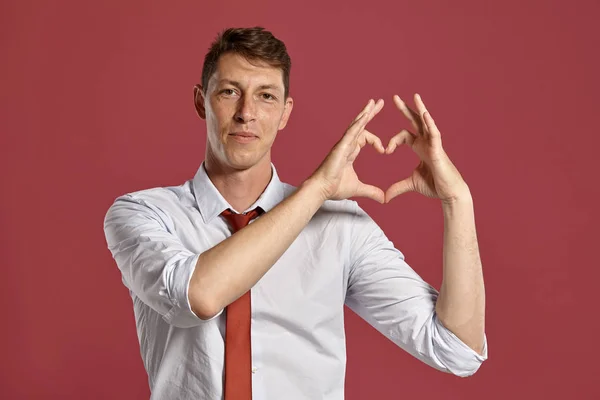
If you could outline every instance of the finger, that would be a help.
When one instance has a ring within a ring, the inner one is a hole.
[[[373,103],[369,110],[367,111],[366,122],[364,118],[362,118],[358,121],[357,122],[357,126],[362,129],[369,122],[382,110],[384,103],[383,99],[379,99],[378,101]]]
[[[378,99],[378,100],[374,105],[372,109],[369,117],[369,121],[371,121],[382,109],[384,105],[384,100],[382,99]]]
[[[406,118],[410,120],[414,128],[418,131],[420,131],[422,126],[420,119],[417,113],[415,112],[409,107],[406,104],[398,95],[394,95],[393,100],[399,110],[404,114]]]
[[[394,95],[394,102],[399,110],[404,114],[406,118],[410,120],[413,126],[417,132],[423,132],[423,124],[421,119],[417,113],[409,107],[406,104],[398,95]]]
[[[381,139],[372,133],[365,129],[364,129],[359,141],[359,144],[361,148],[367,143],[371,144],[379,153],[383,154],[385,153],[385,149],[382,143]]]
[[[365,184],[359,180],[358,187],[355,193],[355,197],[365,197],[370,198],[382,204],[385,202],[385,195],[382,189],[375,186]]]
[[[428,111],[427,110],[425,105],[421,97],[417,92],[414,96],[414,100],[420,117],[424,124],[424,113]],[[431,133],[428,131],[427,129],[427,133]]]
[[[432,140],[437,140],[441,141],[441,134],[436,125],[429,111],[425,111],[424,115],[424,119],[426,124]]]
[[[411,178],[407,178],[394,184],[387,189],[385,193],[385,203],[389,203],[392,199],[400,195],[415,190],[412,186],[412,182]]]
[[[342,146],[346,146],[351,143],[356,141],[357,136],[357,132],[361,132],[361,126],[364,127],[368,118],[369,114],[368,112],[362,112],[357,117],[348,127],[336,145]],[[368,104],[363,111],[368,111]]]
[[[366,114],[365,114],[350,128],[349,133],[353,140],[357,138],[364,129],[367,123],[371,120],[380,112],[383,107],[383,100],[379,99]]]
[[[370,109],[373,105],[374,103],[373,99],[370,99],[367,104],[361,111],[354,119],[348,128],[348,129],[364,116]]]
[[[386,154],[392,154],[398,146],[400,146],[403,144],[407,144],[412,147],[412,143],[413,145],[416,135],[409,131],[405,129],[399,133],[392,138],[389,143],[385,151]]]
[[[435,124],[435,122],[429,111],[425,111],[423,115],[423,119],[424,119],[428,129],[432,136],[441,136],[441,134],[439,130]]]
[[[357,124],[363,119],[368,118],[369,112],[373,106],[374,104],[373,99],[370,99],[367,104],[363,109],[354,119],[347,128],[341,140],[340,141],[347,137],[353,128]],[[346,139],[349,140],[351,139]]]

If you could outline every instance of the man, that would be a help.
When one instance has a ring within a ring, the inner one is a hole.
[[[289,94],[290,60],[284,44],[262,28],[226,30],[217,37],[205,59],[201,84],[193,88],[196,113],[207,122],[206,156],[194,178],[179,186],[143,190],[118,197],[108,211],[104,225],[107,242],[132,297],[141,350],[153,399],[344,399],[345,360],[344,309],[345,304],[400,347],[434,368],[461,376],[472,375],[488,356],[484,330],[484,285],[474,223],[473,204],[468,187],[443,150],[439,131],[419,96],[415,96],[417,111],[410,109],[397,95],[393,100],[412,123],[415,131],[402,130],[385,149],[380,140],[364,127],[383,107],[383,101],[370,100],[315,172],[296,188],[281,182],[271,161],[271,147],[278,131],[286,126],[294,103]],[[363,196],[384,203],[409,190],[440,199],[445,214],[443,283],[439,294],[411,269],[374,221],[349,197]],[[353,170],[353,162],[366,142],[382,153],[391,153],[399,145],[408,144],[422,160],[412,176],[391,186],[387,191],[362,183]]]

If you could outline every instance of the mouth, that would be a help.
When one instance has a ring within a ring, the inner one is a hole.
[[[239,132],[234,132],[230,133],[230,135],[246,137],[257,137],[256,135],[250,132],[245,131],[241,131]]]
[[[233,133],[228,134],[233,137],[234,140],[240,143],[249,143],[259,138],[255,135],[249,132],[235,132]]]

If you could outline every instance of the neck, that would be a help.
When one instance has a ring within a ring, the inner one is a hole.
[[[272,172],[270,158],[266,156],[259,163],[247,169],[238,170],[228,166],[224,166],[209,157],[205,159],[205,167],[208,176],[217,189],[229,204],[238,212],[243,212],[257,200],[267,187],[272,177]]]

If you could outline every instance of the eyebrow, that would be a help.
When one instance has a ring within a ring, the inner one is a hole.
[[[238,88],[241,88],[241,84],[239,82],[231,80],[225,79],[219,80],[219,84],[229,84]],[[261,85],[257,88],[260,90],[268,89],[277,90],[281,91],[281,88],[279,86],[272,84],[263,84],[265,85]]]

